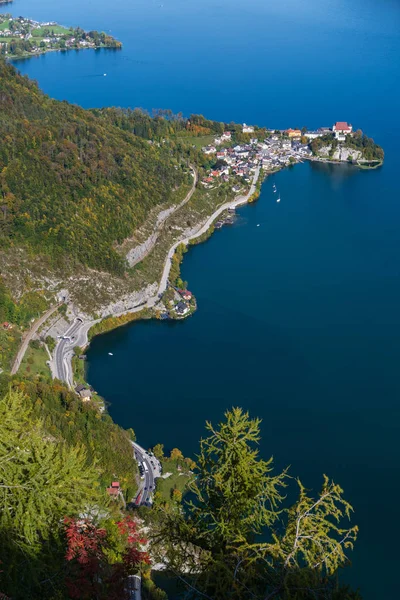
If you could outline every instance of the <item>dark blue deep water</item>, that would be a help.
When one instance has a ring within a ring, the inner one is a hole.
[[[360,586],[365,600],[398,598],[398,514],[400,486],[400,377],[400,292],[399,117],[400,6],[398,0],[281,0],[275,3],[268,0],[128,0],[57,3],[47,0],[16,0],[10,9],[13,13],[110,31],[124,43],[123,51],[85,51],[50,55],[17,63],[22,72],[36,79],[47,93],[88,107],[107,105],[171,109],[188,114],[198,111],[214,119],[243,121],[277,127],[330,125],[337,120],[346,120],[375,138],[386,150],[386,163],[379,171],[361,172],[347,166],[330,168],[305,164],[279,173],[264,184],[259,203],[241,209],[239,222],[188,253],[183,264],[183,275],[198,298],[199,312],[187,321],[173,324],[146,322],[129,326],[95,339],[89,352],[89,380],[111,404],[110,413],[120,425],[133,427],[144,446],[161,441],[168,448],[179,445],[185,453],[194,453],[206,419],[217,421],[231,405],[240,405],[263,418],[261,451],[264,456],[274,455],[278,468],[290,464],[292,474],[300,476],[309,488],[318,488],[323,472],[340,482],[354,508],[360,534],[347,579]],[[275,180],[283,201],[276,205],[271,189]]]

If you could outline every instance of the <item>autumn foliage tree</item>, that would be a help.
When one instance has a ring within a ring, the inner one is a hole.
[[[98,526],[93,522],[87,519],[74,519],[68,518],[64,520],[67,545],[66,560],[68,564],[66,582],[69,598],[79,600],[121,600],[129,597],[126,588],[126,582],[129,575],[138,573],[143,566],[151,564],[148,553],[140,548],[148,541],[138,533],[137,524],[131,517],[124,517],[120,522],[106,521],[102,526]]]

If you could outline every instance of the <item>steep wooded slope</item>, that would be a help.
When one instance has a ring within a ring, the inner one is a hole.
[[[41,91],[34,82],[22,76],[11,66],[0,60],[0,246],[25,244],[36,252],[44,252],[56,259],[65,255],[88,266],[120,273],[124,270],[124,262],[113,247],[131,234],[133,229],[142,223],[151,206],[168,201],[173,191],[184,179],[178,154],[163,145],[152,145],[128,131],[123,131],[105,119],[77,106],[51,99]]]

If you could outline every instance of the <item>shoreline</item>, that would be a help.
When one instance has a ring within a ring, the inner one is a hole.
[[[43,51],[32,54],[33,53],[28,53],[24,55],[20,56],[7,56],[6,59],[7,61],[11,62],[30,59],[33,58],[40,57],[53,52],[64,52],[66,53],[74,51],[91,50],[97,51],[101,49],[114,50],[120,50],[123,48],[116,48],[104,45],[102,45],[94,48],[90,47],[66,48],[53,48]]]
[[[74,339],[67,345],[62,338],[58,341],[49,364],[52,379],[59,379],[67,384],[72,390],[74,385],[74,378],[72,364],[74,353],[73,348],[77,346],[83,351],[88,347],[93,337],[97,336],[137,320],[157,318],[155,312],[161,300],[160,296],[165,292],[168,286],[168,280],[172,265],[172,259],[178,247],[182,244],[186,248],[191,245],[205,241],[214,233],[213,224],[219,216],[229,208],[235,208],[252,202],[257,199],[262,183],[268,176],[285,169],[283,167],[269,171],[263,171],[260,165],[256,168],[248,194],[235,197],[219,206],[204,222],[198,224],[196,230],[182,239],[177,240],[169,249],[165,258],[161,278],[157,284],[152,285],[153,289],[149,293],[149,287],[138,291],[145,297],[142,301],[136,305],[122,311],[95,319],[84,319],[72,308],[73,318],[64,334],[66,336],[74,334]],[[90,330],[95,326],[110,319],[117,321],[103,331],[99,331],[90,336]],[[306,157],[310,162],[327,163],[338,165],[349,163],[316,157]],[[383,163],[379,163],[376,167],[364,167],[363,170],[375,169]],[[196,171],[191,173],[196,177]],[[350,164],[355,167],[360,165]],[[139,314],[143,312],[143,317]]]
[[[261,167],[257,167],[248,193],[226,202],[216,209],[204,223],[199,225],[198,229],[187,237],[177,241],[170,247],[164,262],[164,266],[156,294],[138,305],[129,309],[105,318],[83,321],[78,316],[73,320],[65,334],[74,333],[75,337],[72,344],[66,347],[65,340],[60,340],[57,344],[50,362],[50,369],[53,378],[58,378],[72,388],[74,384],[72,366],[73,348],[78,345],[83,351],[90,344],[89,332],[92,327],[108,318],[117,319],[124,316],[135,315],[147,309],[154,310],[160,301],[159,295],[166,291],[168,279],[172,264],[171,260],[178,246],[182,244],[186,247],[194,240],[204,235],[210,228],[219,215],[229,208],[235,208],[248,203],[257,190],[257,184],[260,177]],[[129,319],[120,325],[122,326],[129,323]],[[78,327],[78,318],[81,323]],[[111,331],[114,327],[106,331]]]
[[[208,239],[213,234],[212,228],[213,224],[220,214],[230,208],[234,208],[251,203],[252,199],[259,190],[260,174],[262,178],[261,184],[269,176],[286,168],[284,167],[263,173],[260,165],[256,170],[248,193],[237,197],[219,206],[206,220],[203,224],[199,224],[197,230],[184,238],[176,241],[169,249],[165,259],[162,274],[155,293],[137,305],[123,311],[97,319],[83,321],[79,316],[74,318],[65,334],[66,336],[72,330],[76,336],[73,343],[62,352],[61,341],[57,344],[50,362],[50,369],[53,378],[61,379],[72,389],[74,384],[72,367],[73,347],[78,346],[84,351],[89,346],[92,339],[98,335],[109,332],[116,328],[137,320],[156,318],[154,314],[150,315],[148,311],[155,311],[160,301],[160,296],[167,290],[168,279],[172,264],[172,259],[178,247],[183,244],[186,248],[195,240],[205,236],[199,243]],[[89,335],[91,328],[108,319],[121,319],[120,323],[113,324],[109,329],[96,333],[92,336]],[[340,165],[348,164],[355,167],[359,166],[345,162],[315,157],[307,157],[308,161]],[[60,377],[60,373],[57,368],[57,363],[62,364],[64,368],[64,376]],[[147,313],[146,316],[140,317],[141,312]],[[77,327],[77,320],[81,320],[81,325]],[[362,170],[368,170],[372,167],[366,167]],[[57,356],[61,351],[62,357]]]
[[[342,160],[335,160],[327,158],[315,156],[304,157],[307,161],[315,162],[338,165],[343,165],[348,164],[346,165],[357,167],[363,170],[373,170],[378,168],[382,166],[384,162],[383,160],[369,161],[364,161],[367,163],[377,162],[373,165],[369,164],[365,164],[365,166],[362,162],[356,161],[358,162],[349,162]]]

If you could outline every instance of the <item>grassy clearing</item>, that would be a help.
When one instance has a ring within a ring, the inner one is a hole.
[[[79,357],[75,355],[74,355],[72,359],[72,366],[74,382],[79,383],[86,384],[86,380],[85,378],[86,372],[86,368],[85,360],[79,359]]]
[[[5,20],[4,22],[0,23],[0,31],[3,30],[9,29],[9,20]]]
[[[216,136],[216,134],[210,134],[212,135],[200,136],[177,136],[177,139],[179,139],[191,145],[196,146],[196,148],[201,148],[204,146],[211,145],[214,140]]]
[[[59,25],[53,25],[55,26],[41,27],[33,30],[32,32],[32,36],[35,37],[41,38],[46,37],[46,33],[44,32],[49,31],[52,35],[52,33],[62,35],[66,35],[71,34],[71,33],[70,29],[64,27]]]
[[[166,458],[162,459],[163,474],[171,473],[170,477],[157,479],[156,490],[156,501],[161,504],[169,504],[182,498],[186,492],[188,484],[193,477],[193,473],[190,470],[194,465],[190,459],[186,459],[182,457],[177,459]]]
[[[30,344],[22,362],[20,367],[19,374],[26,376],[35,376],[37,375],[50,376],[50,370],[48,365],[46,364],[49,359],[47,352],[43,345],[41,345],[38,347],[34,347]]]
[[[175,472],[172,475],[165,479],[161,478],[158,479],[156,489],[159,494],[163,502],[169,503],[172,500],[174,491],[176,488],[183,496],[187,485],[190,480],[190,476],[188,475]],[[165,472],[170,472],[169,470]]]

